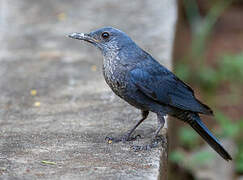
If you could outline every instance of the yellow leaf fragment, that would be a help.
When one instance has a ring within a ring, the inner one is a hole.
[[[59,21],[63,21],[66,20],[66,16],[67,17],[65,13],[61,12],[63,13],[59,13],[57,16]]]
[[[32,96],[36,96],[37,94],[37,90],[34,89],[30,91],[30,93]]]
[[[38,107],[42,104],[38,101],[34,103],[35,108],[36,107]]]
[[[97,66],[93,65],[91,67],[91,71],[93,71],[93,72],[97,71]]]
[[[57,163],[49,161],[47,161],[43,160],[42,162],[41,160],[41,163],[51,165],[56,165]]]

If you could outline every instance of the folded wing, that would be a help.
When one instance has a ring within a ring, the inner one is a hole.
[[[150,98],[154,100],[159,103],[168,105],[184,110],[205,114],[213,114],[212,110],[208,107],[195,98],[193,90],[187,85],[182,81],[176,77],[173,73],[164,69],[156,68],[150,69],[146,68],[140,69],[142,68],[137,68],[130,71],[130,77],[132,81],[140,91]]]

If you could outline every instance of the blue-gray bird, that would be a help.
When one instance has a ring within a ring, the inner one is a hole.
[[[157,130],[155,131],[154,138],[158,137],[158,135],[165,122],[164,116],[168,114],[169,115],[177,118],[189,124],[216,152],[226,160],[233,160],[229,154],[215,137],[211,133],[201,120],[199,114],[213,115],[212,110],[206,105],[202,103],[195,97],[192,89],[186,84],[158,62],[149,54],[142,49],[125,33],[117,29],[110,27],[105,27],[86,34],[87,33],[73,33],[68,36],[72,38],[89,42],[100,49],[103,55],[103,74],[107,83],[116,95],[123,99],[131,105],[141,110],[142,118],[123,138],[115,140],[129,141],[133,139],[131,136],[134,131],[147,117],[150,111],[156,113],[159,124]]]

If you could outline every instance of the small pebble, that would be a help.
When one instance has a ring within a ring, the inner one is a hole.
[[[34,89],[30,91],[30,93],[32,96],[36,96],[37,94],[37,90]]]
[[[39,107],[41,103],[37,101],[37,102],[34,103],[35,108],[36,107]]]
[[[93,72],[97,71],[97,66],[93,65],[91,67],[91,71],[93,71]]]
[[[59,21],[63,21],[66,20],[66,16],[67,17],[65,13],[59,13],[57,16]]]

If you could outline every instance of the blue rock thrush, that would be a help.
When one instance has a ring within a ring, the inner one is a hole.
[[[195,98],[193,90],[170,71],[160,64],[149,54],[140,48],[130,37],[120,30],[110,27],[105,27],[87,34],[83,33],[73,33],[68,36],[72,38],[89,42],[100,49],[103,55],[103,74],[107,83],[116,95],[123,99],[131,105],[141,110],[142,118],[123,138],[112,139],[116,141],[125,141],[134,140],[131,136],[134,131],[147,117],[150,111],[156,113],[159,125],[154,135],[154,139],[156,139],[165,122],[164,116],[168,114],[181,120],[187,123],[222,157],[226,160],[233,160],[229,154],[215,137],[211,133],[201,120],[199,114],[213,115],[212,109]]]

